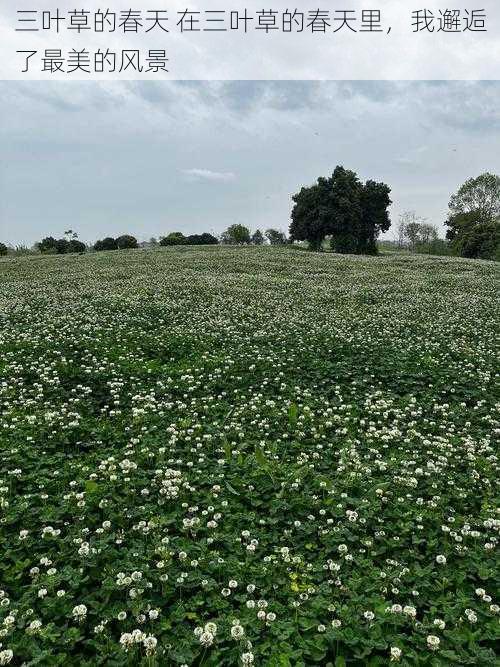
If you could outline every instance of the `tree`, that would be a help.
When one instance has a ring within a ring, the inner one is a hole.
[[[222,243],[232,245],[241,245],[250,243],[250,232],[248,228],[240,224],[233,224],[221,235]]]
[[[434,225],[426,223],[424,219],[417,216],[414,211],[408,211],[403,213],[399,216],[398,233],[398,243],[399,247],[408,247],[413,250],[422,245],[426,246],[432,243],[438,239],[438,234],[437,229]]]
[[[319,178],[316,184],[309,187],[304,187],[292,198],[294,205],[291,215],[292,221],[289,230],[290,240],[295,241],[307,241],[311,250],[321,251],[323,241],[328,232],[329,209],[328,204],[328,193],[329,179]]]
[[[462,256],[490,259],[499,258],[500,192],[500,176],[485,172],[476,178],[471,178],[462,185],[456,194],[451,197],[449,205],[449,217],[445,223],[448,228],[446,236],[451,242],[455,251]]]
[[[87,248],[85,244],[75,238],[72,238],[68,243],[67,247],[66,252],[73,253],[81,253],[86,252]]]
[[[264,237],[262,233],[258,228],[254,233],[251,238],[251,243],[254,245],[260,246],[264,244]]]
[[[358,233],[356,251],[359,254],[377,254],[376,240],[380,233],[387,231],[391,225],[388,209],[392,202],[390,198],[390,188],[386,184],[368,180],[364,186],[361,195],[361,222]]]
[[[117,243],[115,239],[111,237],[107,237],[97,241],[94,245],[94,250],[99,251],[109,251],[118,249]]]
[[[0,256],[4,256],[7,255],[8,251],[8,250],[7,246],[3,243],[0,242]]]
[[[341,253],[356,253],[361,234],[362,206],[361,202],[363,186],[354,172],[337,166],[333,175],[329,193],[330,215],[329,223],[327,227],[327,233],[331,235],[330,245],[334,251]]]
[[[122,235],[116,239],[116,244],[118,249],[133,249],[138,248],[138,243],[136,238],[130,235]]]
[[[179,232],[173,232],[164,237],[160,238],[160,245],[165,247],[166,246],[184,245],[186,241],[186,238],[183,233]]]
[[[185,241],[186,245],[218,245],[218,239],[211,234],[207,233],[203,233],[199,235],[191,235],[187,237]]]
[[[283,245],[287,243],[287,238],[285,234],[280,230],[270,228],[266,230],[265,235],[271,245]]]
[[[456,249],[462,257],[487,259],[500,261],[500,221],[496,220],[488,223],[482,223],[473,225],[466,228],[454,244]]]
[[[57,240],[53,237],[49,236],[42,239],[42,241],[38,242],[35,246],[43,253],[56,253]]]
[[[426,223],[422,223],[421,225],[418,244],[427,245],[435,242],[438,238],[438,232],[436,226]]]
[[[390,222],[387,209],[391,203],[389,196],[391,190],[387,185],[373,181],[362,183],[354,172],[338,166],[330,178],[319,177],[315,184],[310,187],[301,189],[299,193],[293,196],[294,206],[291,216],[290,235],[291,240],[307,240],[311,249],[320,251],[326,236],[331,235],[331,246],[336,252],[349,253],[376,253],[376,239],[379,233],[390,228]]]
[[[500,176],[486,172],[475,178],[468,179],[450,199],[449,206],[451,217],[458,214],[477,213],[478,219],[481,223],[487,223],[491,222],[500,215]]]

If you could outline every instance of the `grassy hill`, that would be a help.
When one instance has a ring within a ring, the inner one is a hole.
[[[76,665],[386,665],[390,660],[409,665],[495,664],[494,643],[498,635],[498,453],[494,439],[498,393],[499,264],[453,258],[394,254],[372,258],[307,253],[292,249],[215,247],[125,251],[81,255],[0,259],[0,590],[1,651],[13,651],[13,664]]]

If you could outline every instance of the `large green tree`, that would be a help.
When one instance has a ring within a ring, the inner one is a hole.
[[[449,216],[445,223],[448,228],[446,236],[455,252],[464,257],[491,259],[499,259],[500,255],[500,176],[486,172],[475,178],[468,179],[451,198],[449,204]]]
[[[242,245],[251,243],[251,238],[249,229],[245,226],[240,224],[234,224],[229,227],[226,230],[222,235],[221,239],[223,244],[236,245]]]
[[[335,251],[343,253],[370,254],[376,253],[376,239],[380,232],[385,231],[391,226],[387,208],[391,205],[390,189],[387,185],[370,180],[363,184],[354,172],[338,165],[330,178],[321,177],[312,186],[302,189],[293,197],[294,207],[291,215],[290,236],[291,240],[308,240],[311,249],[320,251],[325,237],[331,236],[331,246]]]
[[[487,223],[500,216],[500,176],[486,172],[477,177],[468,179],[451,198],[449,203],[450,215],[453,216],[461,214],[476,213],[478,218],[478,222]]]

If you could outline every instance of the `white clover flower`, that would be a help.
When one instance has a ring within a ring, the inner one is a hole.
[[[403,612],[404,614],[413,618],[417,617],[416,616],[416,609],[415,607],[410,605],[406,605],[405,607],[404,605]]]
[[[149,656],[153,655],[156,650],[157,644],[158,643],[156,638],[152,635],[147,635],[143,640],[143,645],[146,651],[146,655]]]
[[[203,646],[207,647],[211,646],[214,640],[214,635],[209,632],[204,631],[199,637],[199,641]]]
[[[431,650],[436,650],[438,649],[440,644],[440,640],[437,636],[433,635],[428,635],[426,639],[428,648]]]
[[[246,667],[253,664],[254,662],[254,657],[253,653],[249,652],[248,652],[241,654],[241,661],[243,666]]]
[[[366,620],[371,621],[375,618],[375,614],[371,611],[365,611],[363,615]]]
[[[231,637],[234,639],[240,639],[244,636],[245,632],[243,627],[238,624],[236,624],[232,626],[231,631]]]
[[[204,627],[204,631],[209,633],[215,636],[217,633],[217,625],[213,622],[207,622]]]
[[[400,648],[396,647],[391,647],[390,650],[390,660],[393,661],[399,661],[402,655],[402,652]]]
[[[87,613],[87,608],[84,604],[80,604],[75,606],[72,611],[72,614],[75,620],[80,621],[81,621],[86,617]]]
[[[6,665],[10,663],[12,661],[13,657],[13,651],[9,649],[5,649],[5,650],[0,651],[0,665]]]
[[[447,561],[446,557],[445,556],[440,554],[436,556],[436,562],[441,565],[445,565]]]
[[[125,651],[128,651],[134,644],[134,639],[131,633],[123,633],[121,636],[119,641]]]
[[[28,626],[28,632],[32,633],[36,633],[42,626],[42,622],[40,620],[36,619],[36,620],[31,621],[29,625]]]
[[[477,622],[477,617],[476,613],[472,610],[470,609],[466,609],[465,611],[465,615],[466,615],[470,623],[474,623],[473,624]]]

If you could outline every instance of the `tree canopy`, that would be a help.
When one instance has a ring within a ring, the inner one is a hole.
[[[223,244],[237,245],[241,245],[250,243],[251,239],[249,229],[243,225],[239,224],[234,224],[229,227],[226,230],[222,235],[221,239]]]
[[[449,204],[449,216],[445,223],[448,228],[446,236],[450,241],[455,252],[465,257],[488,259],[500,259],[500,176],[486,172],[475,178],[468,179],[451,198]]]
[[[271,245],[283,245],[287,243],[287,237],[283,231],[270,228],[266,230],[265,235]]]
[[[182,232],[170,232],[167,236],[160,238],[160,246],[167,246],[184,245],[186,242],[186,238]]]
[[[338,165],[330,178],[320,177],[311,187],[304,187],[293,197],[294,207],[291,215],[290,236],[291,240],[307,240],[312,250],[321,250],[324,239],[331,236],[331,246],[336,252],[362,254],[376,254],[376,239],[380,233],[389,229],[390,223],[388,208],[392,202],[389,197],[390,189],[386,184],[368,180],[364,185],[359,179],[356,173]]]
[[[118,249],[131,249],[138,248],[138,244],[137,240],[134,236],[128,235],[122,235],[116,239],[116,242]]]
[[[451,216],[473,213],[477,214],[477,221],[483,223],[489,223],[500,215],[500,176],[486,172],[477,177],[468,179],[450,199],[449,206]]]
[[[99,251],[107,251],[114,250],[118,249],[117,243],[115,238],[110,237],[105,238],[97,241],[94,245],[94,250]]]
[[[258,228],[254,233],[251,238],[251,243],[258,246],[263,245],[265,240],[263,234]]]

